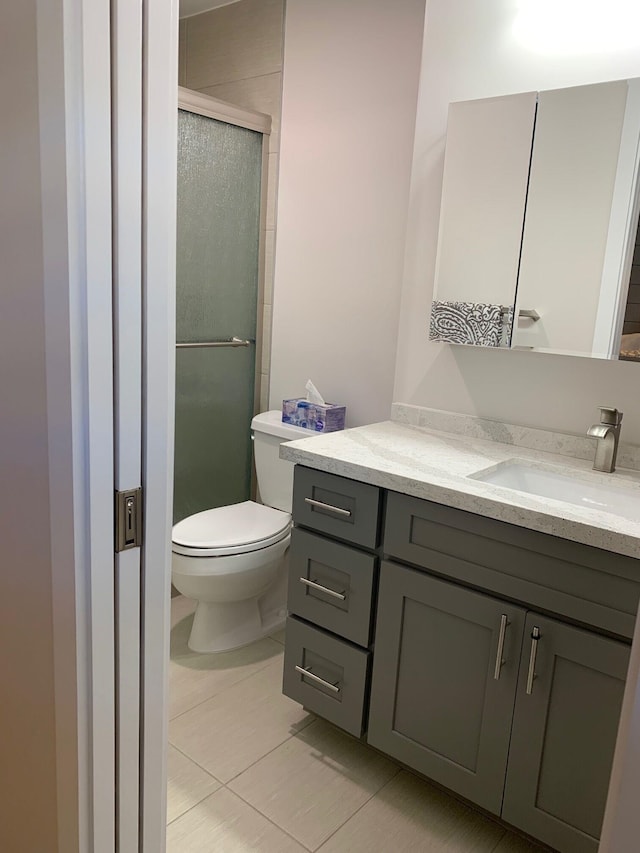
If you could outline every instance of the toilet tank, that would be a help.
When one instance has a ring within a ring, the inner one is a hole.
[[[267,505],[288,512],[292,510],[293,477],[294,463],[279,459],[279,448],[281,443],[319,435],[309,430],[283,423],[281,411],[277,410],[259,414],[254,417],[251,424],[255,462],[260,500]]]

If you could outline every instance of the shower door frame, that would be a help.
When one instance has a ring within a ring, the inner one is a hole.
[[[258,277],[257,312],[254,376],[254,415],[259,410],[262,376],[261,368],[264,333],[263,325],[264,317],[265,259],[266,204],[269,180],[268,170],[269,166],[269,149],[268,142],[272,126],[272,118],[267,114],[239,107],[193,90],[178,86],[178,109],[213,119],[231,125],[255,131],[263,135],[261,176],[258,264]],[[252,492],[255,492],[255,478],[252,474]]]

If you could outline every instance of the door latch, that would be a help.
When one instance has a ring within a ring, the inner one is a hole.
[[[140,546],[142,537],[142,492],[141,488],[123,491],[117,491],[115,495],[116,499],[115,514],[116,519],[115,542],[115,551],[119,552]]]

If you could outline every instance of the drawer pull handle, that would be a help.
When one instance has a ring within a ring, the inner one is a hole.
[[[303,577],[299,577],[300,582],[307,586],[343,601],[346,599],[345,593],[335,591],[312,580]]]
[[[303,676],[308,678],[320,684],[335,693],[339,693],[340,689],[337,685],[327,681],[312,672],[309,667],[304,668],[295,664],[295,670]]]
[[[351,511],[322,502],[305,496],[304,501],[313,507],[329,511],[341,516],[348,517],[352,515]]]
[[[494,678],[497,682],[500,679],[501,669],[506,662],[503,658],[504,646],[506,631],[509,624],[508,617],[506,614],[502,614],[501,619],[497,651],[494,673]]]
[[[533,691],[533,683],[536,676],[535,671],[538,643],[541,635],[538,627],[534,627],[531,636],[531,647],[526,689],[526,694],[531,695]]]

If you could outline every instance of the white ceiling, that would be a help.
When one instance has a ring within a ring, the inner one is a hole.
[[[180,0],[179,5],[179,12],[180,18],[191,16],[206,11],[233,3],[239,0]]]

